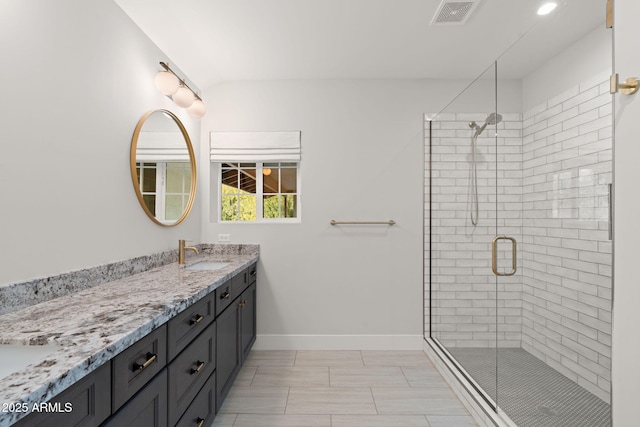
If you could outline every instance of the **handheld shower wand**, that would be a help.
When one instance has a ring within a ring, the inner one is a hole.
[[[469,122],[469,127],[475,130],[475,133],[472,138],[472,156],[471,179],[471,205],[470,214],[472,225],[476,226],[478,222],[479,212],[477,177],[477,138],[485,129],[489,125],[495,125],[502,121],[502,115],[495,113],[491,113],[485,120],[485,121],[480,127],[475,121]]]

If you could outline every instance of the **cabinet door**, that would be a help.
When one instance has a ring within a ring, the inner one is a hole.
[[[256,338],[256,284],[254,283],[244,291],[240,298],[240,313],[241,317],[240,328],[241,360],[241,364],[243,364],[249,353]]]
[[[216,322],[216,389],[216,412],[219,410],[225,397],[232,385],[238,370],[240,361],[238,340],[239,336],[239,299],[231,304],[228,308],[217,317]]]
[[[59,412],[45,413],[34,413],[17,423],[16,427],[58,427],[62,426],[69,427],[96,427],[110,415],[111,411],[111,363],[108,362],[61,393],[50,401]]]
[[[128,402],[111,418],[102,426],[107,427],[167,427],[167,373],[166,368],[150,382]]]

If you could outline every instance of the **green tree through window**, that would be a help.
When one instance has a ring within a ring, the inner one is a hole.
[[[298,163],[271,162],[273,163],[221,163],[220,170],[220,221],[250,221],[298,219],[298,206],[299,202],[298,185]]]

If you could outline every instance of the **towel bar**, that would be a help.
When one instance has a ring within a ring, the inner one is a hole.
[[[331,220],[330,223],[332,225],[342,225],[346,224],[351,225],[387,225],[391,226],[396,224],[396,222],[392,220],[386,221],[339,221]]]

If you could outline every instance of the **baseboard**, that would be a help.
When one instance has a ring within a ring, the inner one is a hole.
[[[423,340],[422,335],[283,335],[267,334],[265,335],[258,335],[253,348],[256,350],[423,350]]]

